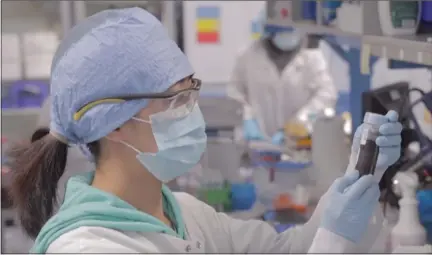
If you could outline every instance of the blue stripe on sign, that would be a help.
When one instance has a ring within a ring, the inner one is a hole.
[[[196,14],[197,18],[204,18],[215,19],[220,17],[220,11],[219,7],[213,6],[206,6],[204,7],[198,7],[196,10]]]

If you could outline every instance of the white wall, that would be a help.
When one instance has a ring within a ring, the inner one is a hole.
[[[247,46],[253,41],[250,28],[252,20],[256,19],[261,11],[265,6],[266,1],[185,1],[183,5],[184,13],[183,17],[184,25],[185,51],[189,58],[198,76],[208,83],[226,83],[229,79],[236,58],[241,50]],[[220,42],[216,44],[201,44],[196,41],[196,9],[201,6],[217,6],[220,10]]]
[[[2,33],[17,33],[30,32],[34,31],[43,30],[43,31],[57,29],[56,15],[52,15],[55,13],[45,12],[43,11],[41,2],[33,1],[33,3],[30,1],[2,1]]]

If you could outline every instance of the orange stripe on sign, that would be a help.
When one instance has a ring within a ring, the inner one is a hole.
[[[218,43],[220,38],[219,37],[219,33],[217,32],[198,32],[197,35],[197,41],[200,43]]]

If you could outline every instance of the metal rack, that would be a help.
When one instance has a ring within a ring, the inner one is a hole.
[[[303,22],[299,22],[279,20],[268,20],[267,25],[286,27],[286,26],[299,28],[304,32],[310,34],[314,34],[341,37],[345,38],[345,42],[352,45],[354,43],[349,43],[350,39],[357,40],[363,50],[369,52],[368,54],[379,57],[387,58],[395,60],[404,61],[427,66],[432,66],[432,34],[394,37],[384,36],[365,35],[347,32],[341,30],[336,28],[322,25],[310,24]]]
[[[394,63],[401,63],[405,66],[420,68],[432,68],[432,34],[423,34],[411,36],[402,36],[394,37],[379,35],[379,31],[372,31],[371,34],[362,34],[343,31],[335,27],[323,25],[321,18],[322,8],[319,0],[317,2],[317,20],[313,21],[305,21],[301,16],[301,1],[267,1],[267,25],[278,27],[293,27],[298,28],[307,34],[314,35],[320,35],[332,48],[341,57],[349,64],[350,88],[351,86],[350,99],[350,106],[353,124],[352,125],[353,129],[357,128],[362,121],[361,94],[366,91],[371,87],[371,78],[373,70],[373,64],[381,57],[389,59]],[[371,1],[365,1],[361,3],[367,5],[368,11],[372,11],[375,7],[370,5],[377,3]],[[280,15],[282,9],[291,11],[290,15]],[[368,12],[363,14],[366,21],[368,18]]]

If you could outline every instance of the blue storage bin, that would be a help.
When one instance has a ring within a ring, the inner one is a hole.
[[[7,93],[6,95],[2,96],[1,103],[1,108],[4,109],[14,108],[15,106],[14,102],[12,98],[11,99]]]
[[[303,0],[302,3],[302,13],[303,19],[307,20],[316,21],[316,1],[314,0]]]
[[[9,90],[8,97],[12,101],[13,107],[21,108],[41,107],[46,98],[49,94],[49,84],[41,81],[19,81],[9,86]]]
[[[422,1],[422,20],[426,22],[432,22],[432,1]]]

